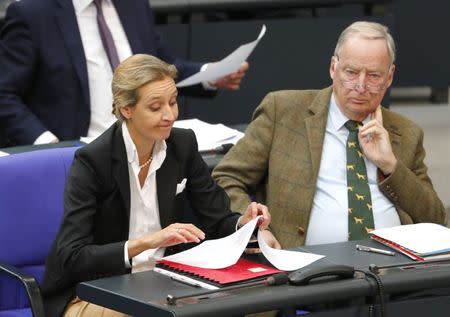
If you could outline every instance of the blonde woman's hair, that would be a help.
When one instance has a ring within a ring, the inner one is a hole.
[[[123,61],[115,70],[112,82],[113,104],[113,114],[121,121],[125,120],[119,109],[126,106],[135,106],[138,100],[138,89],[150,82],[162,80],[168,77],[169,78],[175,79],[177,74],[176,66],[167,63],[153,56],[144,54],[136,54]]]
[[[335,48],[334,55],[338,57],[342,46],[348,39],[355,37],[361,37],[367,39],[375,40],[380,39],[385,41],[387,46],[391,65],[394,64],[396,56],[396,49],[394,40],[387,27],[379,23],[373,22],[363,21],[359,21],[353,23],[344,30],[341,34],[338,40],[337,44]]]

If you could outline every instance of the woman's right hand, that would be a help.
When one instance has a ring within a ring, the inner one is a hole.
[[[150,249],[173,246],[182,243],[189,243],[194,242],[198,243],[205,238],[205,234],[199,228],[192,224],[182,223],[174,223],[159,231],[152,234],[147,235],[143,237],[144,243],[148,245]]]
[[[128,242],[128,255],[130,259],[148,249],[154,249],[163,247],[167,247],[183,243],[199,242],[205,239],[205,233],[192,224],[184,223],[174,223],[155,233],[145,235],[139,238],[130,240]]]

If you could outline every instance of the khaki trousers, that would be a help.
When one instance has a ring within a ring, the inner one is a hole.
[[[69,303],[62,317],[129,317],[129,316],[119,312],[84,301],[83,301],[77,297]]]

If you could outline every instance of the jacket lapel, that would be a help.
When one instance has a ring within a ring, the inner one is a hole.
[[[391,116],[389,116],[389,112],[385,110],[382,107],[383,113],[382,111],[383,117],[383,125],[387,131],[388,131],[391,145],[394,153],[397,158],[401,157],[401,134],[396,124],[391,120]]]
[[[139,30],[137,22],[140,18],[135,16],[140,13],[136,11],[134,6],[127,1],[119,0],[113,0],[113,2],[127,38],[133,53],[134,54],[145,51],[143,46],[142,48],[142,42],[138,36],[143,33]]]
[[[166,157],[162,165],[156,173],[157,193],[161,226],[164,228],[171,223],[172,223],[173,207],[175,197],[179,164],[169,142],[167,142],[167,148]]]
[[[82,90],[82,94],[86,104],[90,106],[89,91],[86,59],[79,30],[74,8],[71,0],[57,0],[58,3],[56,7],[56,14],[55,18],[60,29],[63,40],[67,49],[68,54],[70,57],[76,73],[80,81]]]
[[[120,126],[115,129],[113,136],[113,146],[112,155],[113,163],[112,170],[113,176],[117,184],[118,184],[119,190],[123,198],[128,218],[129,220],[130,212],[130,188],[127,157],[125,146],[122,135],[122,130]]]
[[[308,139],[314,180],[316,179],[319,171],[321,157],[326,126],[328,114],[328,110],[332,89],[330,87],[320,91],[311,105],[309,109],[312,114],[313,115],[305,119],[305,123]]]
[[[402,156],[401,141],[402,141],[401,134],[397,126],[390,118],[388,111],[387,111],[383,108],[382,107],[383,115],[383,125],[388,132],[392,150],[395,156],[398,160],[402,160]],[[384,178],[384,176],[380,170],[378,170],[378,181],[382,181]]]

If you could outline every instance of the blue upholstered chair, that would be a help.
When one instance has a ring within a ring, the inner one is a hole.
[[[56,148],[16,154],[0,158],[0,317],[19,317],[27,316],[44,317],[42,299],[38,284],[42,281],[46,256],[56,235],[63,213],[63,193],[66,176],[72,162],[76,148]]]

